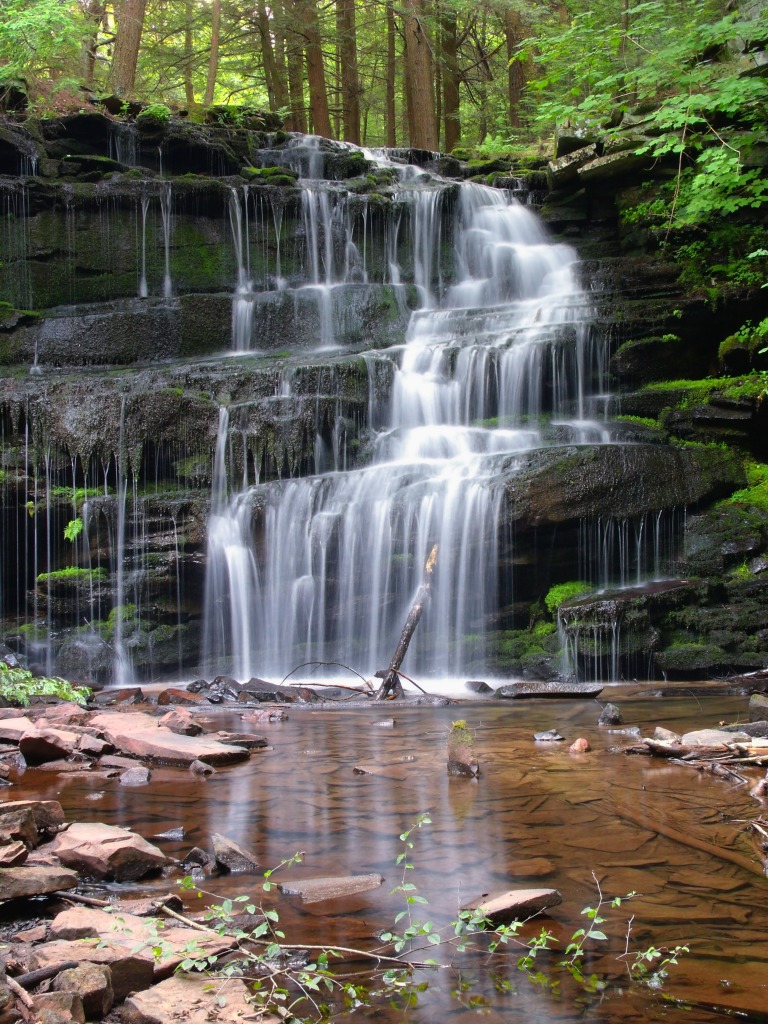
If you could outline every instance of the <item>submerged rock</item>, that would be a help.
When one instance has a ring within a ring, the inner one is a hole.
[[[562,903],[562,896],[557,889],[521,889],[489,893],[485,893],[466,902],[461,909],[472,911],[484,916],[494,925],[506,923],[516,920],[525,920]]]
[[[497,688],[495,696],[501,699],[532,699],[537,698],[560,699],[578,698],[587,699],[595,698],[601,693],[603,688],[602,684],[578,683],[569,683],[553,681],[549,682],[535,682],[518,682],[504,685]]]

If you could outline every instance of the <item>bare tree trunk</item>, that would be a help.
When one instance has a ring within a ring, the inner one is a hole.
[[[90,30],[83,43],[84,51],[84,73],[85,83],[88,87],[92,87],[94,83],[97,54],[97,43],[99,27],[105,15],[105,6],[102,0],[90,0],[86,12],[86,16],[89,24]]]
[[[396,67],[395,62],[395,21],[392,0],[387,0],[386,9],[387,44],[387,58],[385,80],[386,102],[386,146],[391,147],[396,147],[396,121],[395,88]]]
[[[441,20],[441,30],[443,65],[443,99],[444,147],[446,152],[450,152],[458,143],[460,138],[459,95],[459,72],[457,54],[458,50],[457,35],[457,21],[455,13],[448,11]]]
[[[273,32],[264,0],[259,0],[257,15],[257,24],[261,41],[262,59],[271,110],[286,108],[289,102],[289,97],[282,52],[282,36],[275,27],[274,35],[275,41],[273,45]],[[280,56],[276,56],[276,48]]]
[[[504,26],[508,64],[508,92],[509,120],[512,128],[520,128],[522,124],[522,114],[521,107],[526,79],[525,65],[516,57],[517,47],[526,35],[523,23],[518,12],[507,8],[504,19]]]
[[[218,69],[218,58],[220,42],[221,20],[221,0],[213,0],[212,11],[211,44],[206,87],[203,104],[210,106],[213,100]]]
[[[194,91],[192,78],[193,56],[193,0],[185,0],[184,45],[184,80],[185,100],[188,106],[194,104]]]
[[[437,149],[434,96],[432,85],[432,64],[431,45],[426,29],[423,0],[405,0],[405,74],[410,140],[411,146],[432,151]]]
[[[114,94],[118,96],[128,96],[134,91],[139,51],[147,0],[123,0],[116,12],[117,31],[109,83]]]
[[[422,582],[403,628],[401,636],[387,671],[383,676],[383,682],[377,694],[377,700],[383,700],[390,696],[395,697],[404,695],[398,672],[407,652],[411,639],[420,619],[431,588],[431,578],[437,559],[439,545],[435,544],[432,549],[425,565]]]
[[[337,0],[337,21],[339,32],[339,49],[341,69],[341,86],[343,135],[345,140],[360,145],[360,87],[358,67],[355,0]]]
[[[310,102],[310,112],[314,133],[329,138],[334,137],[331,127],[321,41],[319,22],[315,0],[305,0],[303,7],[303,32],[305,40],[305,50]]]

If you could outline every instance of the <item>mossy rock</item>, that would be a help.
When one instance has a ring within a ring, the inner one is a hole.
[[[659,651],[656,656],[656,666],[664,672],[690,674],[695,672],[706,673],[729,664],[729,659],[724,650],[715,644],[694,643],[678,644]]]
[[[276,165],[263,167],[245,166],[240,170],[240,175],[250,182],[286,186],[295,184],[299,176],[297,172],[290,168]]]

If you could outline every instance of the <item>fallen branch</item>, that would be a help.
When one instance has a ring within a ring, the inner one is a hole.
[[[607,803],[611,813],[640,827],[656,833],[690,848],[698,850],[716,858],[730,862],[754,874],[764,877],[764,870],[762,865],[735,851],[717,846],[658,820],[642,810],[620,804],[613,800]]]
[[[380,700],[403,696],[403,691],[399,676],[400,666],[407,652],[411,639],[420,619],[430,591],[432,574],[436,563],[439,545],[435,544],[432,549],[426,562],[422,582],[403,628],[400,639],[394,653],[388,669],[383,675],[383,681],[375,699]]]

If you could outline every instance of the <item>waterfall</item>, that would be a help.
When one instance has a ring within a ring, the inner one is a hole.
[[[408,275],[419,290],[420,307],[411,317],[405,344],[366,359],[372,378],[378,364],[389,360],[395,377],[386,408],[370,407],[370,427],[376,431],[373,463],[362,470],[321,472],[308,478],[266,482],[229,494],[226,469],[232,433],[228,409],[221,412],[208,548],[205,629],[206,667],[245,679],[254,674],[284,674],[303,662],[337,660],[371,672],[387,664],[420,580],[429,550],[437,542],[440,551],[429,603],[408,655],[413,672],[452,676],[483,662],[483,638],[500,606],[498,541],[505,498],[505,483],[521,455],[542,444],[537,417],[546,412],[559,419],[574,439],[589,431],[605,376],[605,348],[589,328],[589,305],[575,280],[573,250],[550,242],[533,214],[509,195],[477,184],[462,185],[460,202],[452,202],[456,186],[406,172],[399,189],[408,217],[407,245],[400,236],[401,214],[390,227],[386,242],[391,279]],[[351,257],[344,204],[322,187],[306,187],[302,194],[310,287],[330,290],[361,256],[358,246]],[[441,257],[449,239],[453,242],[449,271],[444,276]],[[330,340],[321,330],[318,348]]]

